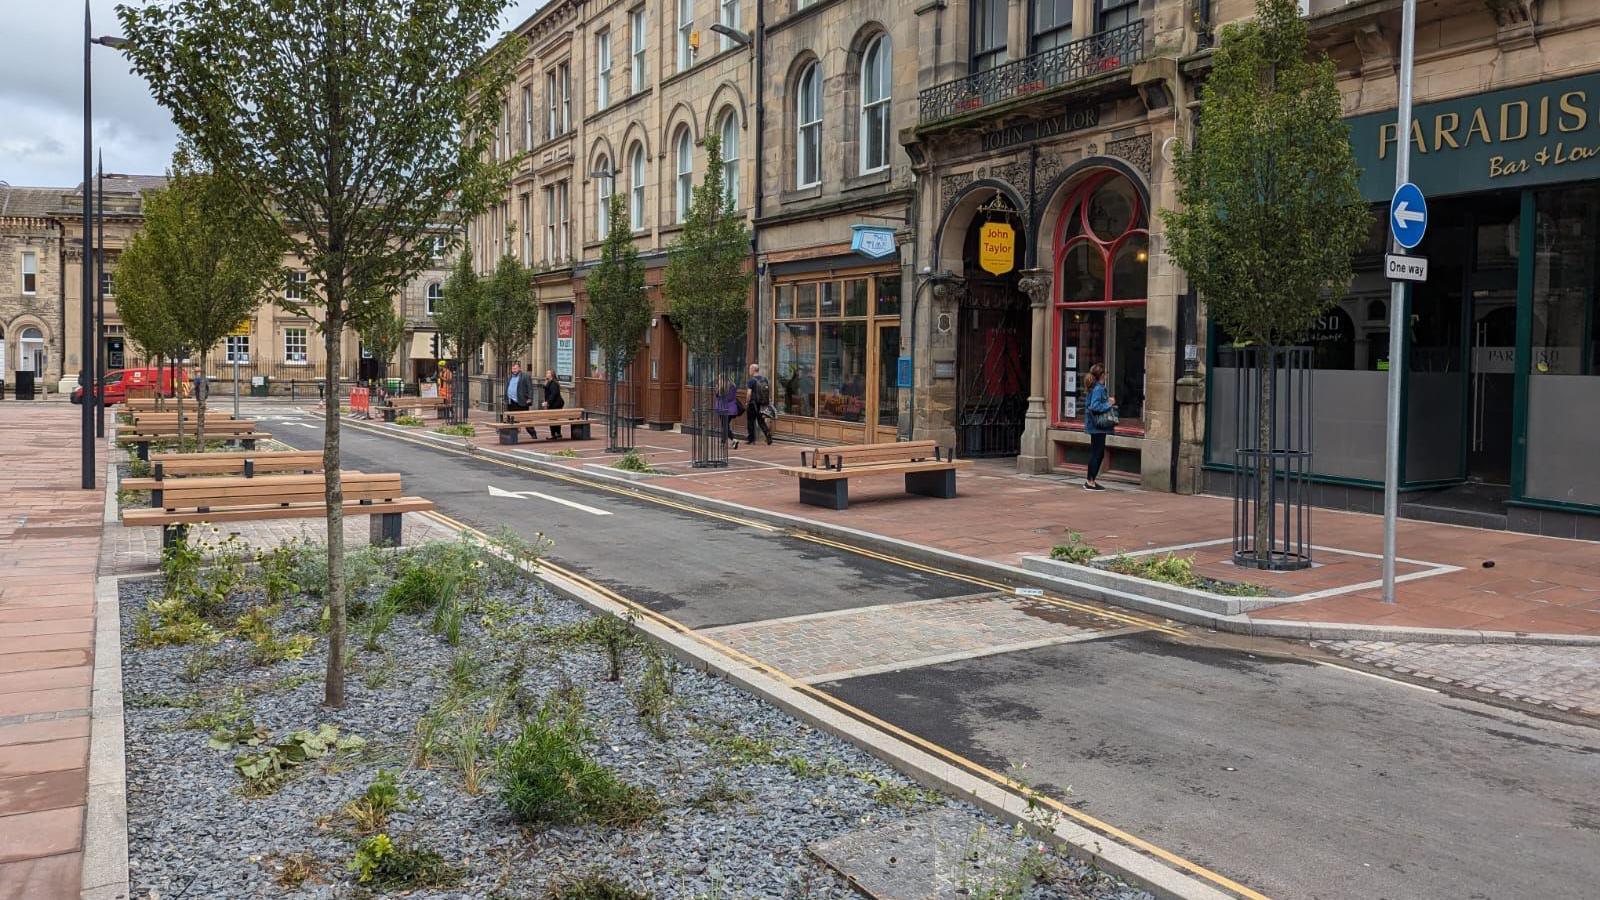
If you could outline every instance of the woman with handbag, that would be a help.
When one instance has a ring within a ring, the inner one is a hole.
[[[1086,490],[1099,491],[1106,489],[1096,481],[1104,458],[1107,435],[1113,431],[1118,421],[1115,400],[1106,386],[1106,374],[1103,364],[1094,363],[1085,377],[1085,389],[1088,396],[1085,412],[1084,430],[1090,437],[1091,446],[1086,480],[1083,486]]]
[[[742,412],[737,386],[733,380],[724,375],[718,377],[714,394],[714,411],[719,418],[722,429],[723,440],[731,444],[731,449],[738,449],[739,445],[733,434],[731,421]]]

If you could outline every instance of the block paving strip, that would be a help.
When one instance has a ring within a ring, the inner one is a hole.
[[[1600,717],[1600,648],[1490,644],[1451,644],[1368,641],[1321,641],[1311,644],[1354,662],[1388,670],[1401,676],[1569,713]]]
[[[914,601],[707,628],[699,632],[802,681],[815,683],[1127,633],[1136,629],[1116,628],[1098,619],[1031,598],[999,593],[991,593],[961,597]]]

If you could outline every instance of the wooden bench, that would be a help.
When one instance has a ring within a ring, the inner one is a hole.
[[[164,483],[150,508],[125,510],[121,516],[124,526],[162,526],[164,548],[184,539],[188,525],[202,522],[211,523],[326,517],[324,475],[308,475],[272,475],[249,478],[221,476],[183,478]],[[398,546],[401,541],[401,517],[403,513],[434,510],[434,503],[424,498],[404,495],[399,473],[342,473],[343,515],[371,517],[371,542],[378,546]]]
[[[310,474],[323,471],[323,452],[319,450],[296,451],[265,451],[186,453],[154,453],[150,458],[155,479],[204,475],[241,475],[249,478],[259,474],[301,473]]]
[[[134,445],[139,459],[149,460],[149,445],[154,442],[177,441],[181,439],[191,439],[196,435],[192,422],[186,421],[181,436],[174,419],[172,423],[139,423],[119,429],[117,443]],[[270,439],[270,433],[255,431],[256,423],[252,420],[235,420],[227,419],[212,421],[208,418],[206,429],[206,438],[239,443],[247,450],[253,450],[256,441]]]
[[[581,440],[590,439],[592,422],[583,408],[563,408],[506,412],[501,415],[501,421],[494,424],[501,444],[518,444],[521,430],[525,428],[548,427],[568,427],[567,436],[572,439]]]
[[[384,421],[393,422],[403,411],[412,411],[419,413],[427,409],[434,409],[438,418],[442,420],[451,418],[451,403],[436,397],[390,397],[387,404],[376,407],[381,411]]]
[[[135,411],[132,415],[132,423],[135,427],[150,426],[175,426],[181,421],[177,411]],[[206,419],[208,430],[212,424],[225,421],[236,421],[232,415],[216,411],[208,412]],[[192,427],[197,420],[195,412],[191,407],[183,412],[181,422],[186,427]]]
[[[956,497],[955,472],[972,464],[967,460],[958,460],[942,452],[933,441],[910,441],[820,448],[802,452],[800,467],[785,467],[779,471],[799,478],[799,498],[801,503],[841,510],[848,508],[848,479],[859,476],[903,474],[906,493],[948,499]]]

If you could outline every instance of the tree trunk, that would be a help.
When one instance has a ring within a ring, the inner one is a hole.
[[[1272,457],[1267,455],[1273,448],[1274,432],[1273,425],[1276,368],[1273,364],[1276,348],[1257,347],[1257,375],[1258,379],[1256,437],[1258,453],[1256,467],[1254,534],[1253,545],[1254,557],[1264,566],[1270,562],[1273,541],[1271,488],[1275,472]]]
[[[206,407],[206,398],[202,395],[202,391],[197,389],[195,394],[196,412],[196,452],[204,452],[205,417]],[[208,353],[202,353],[199,362],[199,371],[202,379],[207,368]],[[202,380],[196,387],[206,383]]]
[[[327,584],[325,593],[328,611],[328,653],[325,684],[325,705],[334,709],[345,706],[345,687],[344,652],[346,621],[345,586],[343,575],[344,553],[342,503],[342,484],[340,476],[340,405],[338,391],[342,325],[341,317],[329,314],[324,336],[326,358],[325,377],[328,388],[324,405],[325,432],[323,456],[327,526]],[[328,306],[333,309],[339,301],[330,295]]]
[[[184,408],[181,387],[181,370],[178,366],[176,358],[172,362],[170,381],[172,394],[175,400],[177,414],[175,431],[177,436],[177,452],[184,452],[183,444],[184,436]]]

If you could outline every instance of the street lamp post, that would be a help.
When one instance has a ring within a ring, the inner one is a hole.
[[[105,435],[104,400],[103,393],[106,370],[104,264],[104,174],[102,150],[97,161],[96,195],[95,312],[95,368],[94,372],[96,429],[95,434],[97,439],[103,439]]]

